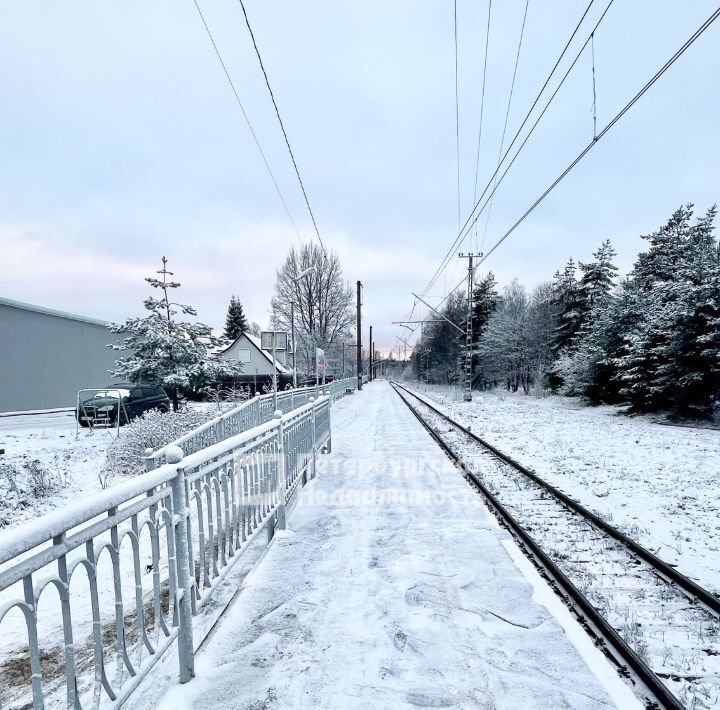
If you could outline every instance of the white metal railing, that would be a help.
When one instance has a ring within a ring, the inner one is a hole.
[[[193,619],[248,544],[265,528],[270,539],[275,529],[285,527],[285,505],[299,486],[315,475],[316,455],[331,447],[330,396],[322,396],[284,415],[278,410],[272,419],[187,456],[177,447],[164,450],[166,463],[82,502],[37,519],[3,535],[0,544],[0,658],[0,707],[40,707],[65,705],[69,709],[120,707],[167,648],[177,646],[181,682],[194,676]]]
[[[146,469],[151,470],[165,462],[165,451],[172,446],[179,446],[186,456],[270,420],[275,410],[272,393],[256,396],[186,434],[156,451],[149,453],[145,460]],[[324,391],[329,393],[333,401],[343,396],[346,392],[356,387],[356,377],[335,380],[324,385],[285,390],[277,393],[277,408],[286,413],[306,404],[311,396],[315,398]]]

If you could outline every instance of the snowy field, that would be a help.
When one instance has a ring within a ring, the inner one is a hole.
[[[105,453],[115,434],[114,430],[97,430],[93,432],[81,428],[76,440],[76,425],[73,411],[25,415],[0,416],[0,449],[5,449],[5,454],[0,455],[0,463],[20,465],[24,462],[39,461],[52,476],[58,488],[47,497],[28,501],[28,505],[5,511],[7,527],[13,527],[37,515],[62,506],[81,497],[101,490],[99,475],[105,462]]]
[[[198,676],[188,684],[171,688],[161,703],[162,710],[230,708],[340,708],[386,709],[429,707],[478,708],[640,708],[640,703],[545,584],[446,457],[387,384],[378,381],[333,407],[333,453],[323,458],[318,476],[303,492],[289,517],[288,530],[277,535],[262,561],[248,576],[236,601],[197,661]]]
[[[473,403],[464,403],[457,389],[411,385],[433,399],[448,414],[499,449],[535,471],[549,482],[594,511],[705,587],[720,593],[720,431],[660,424],[647,418],[622,416],[614,406],[585,407],[576,399],[553,396],[539,398],[500,391],[474,394]]]
[[[47,497],[35,498],[30,497],[23,506],[4,504],[0,499],[0,528],[12,528],[34,517],[100,491],[104,485],[113,485],[120,480],[109,480],[102,474],[108,448],[116,437],[116,429],[96,429],[92,431],[80,427],[76,435],[76,422],[72,411],[42,413],[0,415],[0,449],[5,449],[5,454],[0,454],[0,464],[20,465],[23,476],[22,464],[37,461],[44,467],[52,478],[54,489]],[[232,405],[207,402],[199,403],[192,402],[189,406],[211,418],[228,409]],[[7,481],[0,470],[0,492],[7,486]]]

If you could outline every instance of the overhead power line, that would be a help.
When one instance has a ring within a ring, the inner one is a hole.
[[[311,207],[303,181],[282,119],[279,110],[258,46],[251,26],[249,20],[243,0],[239,0],[245,20],[265,81],[268,90],[275,110],[296,175],[310,216],[319,242],[324,252],[325,246],[321,237],[313,211]]]
[[[569,48],[593,4],[595,0],[590,0],[584,12],[559,56],[540,89],[501,159],[499,164],[489,179],[479,198],[476,199],[473,209],[448,250],[440,265],[423,291],[424,295],[433,286],[439,276],[450,261],[452,256],[467,232],[468,226],[472,221],[476,211],[487,191],[515,143]],[[609,0],[607,5],[596,25],[593,32],[597,29],[615,0]],[[543,111],[546,111],[560,87],[567,77],[568,71]],[[518,154],[539,122],[538,119],[520,148]]]
[[[497,175],[497,171],[501,162],[507,127],[511,108],[520,56],[524,35],[529,4],[529,0],[526,0],[525,10],[524,11],[514,67],[506,112],[498,156],[498,166],[494,174]],[[487,216],[481,247],[484,245],[490,218],[492,207],[492,199],[491,201]]]
[[[492,0],[488,0],[488,7],[485,42],[483,69],[482,82],[480,112],[477,147],[476,156],[476,166],[474,182],[473,205],[477,200],[477,187],[479,171],[479,164],[482,133],[486,82],[487,64],[489,43]]]
[[[488,205],[491,204],[495,193],[499,188],[522,151],[524,147],[529,140],[553,101],[589,44],[592,40],[596,31],[604,16],[605,12],[598,21],[593,30],[577,52],[575,57],[563,76],[525,137],[512,158],[505,168],[500,177],[495,180],[491,191],[480,208],[475,216],[470,220],[465,233],[461,232],[457,239],[463,239],[476,223],[480,216]],[[489,182],[478,201],[478,205],[486,193]],[[507,155],[506,154],[501,162],[502,163]]]
[[[193,0],[198,13],[228,82],[237,103],[240,109],[265,166],[286,213],[298,238],[302,241],[302,238],[290,211],[288,206],[259,141],[230,75],[212,34],[197,1]]]
[[[461,198],[460,175],[460,146],[459,123],[459,103],[458,80],[458,44],[457,21],[457,0],[454,0],[454,47],[455,69],[455,105],[456,149],[457,179],[457,205],[458,227],[461,228]]]
[[[594,40],[594,31],[591,35],[591,45],[592,67],[592,79],[593,101],[592,105],[593,117],[593,136],[597,137],[597,106],[596,83],[595,57]]]
[[[709,17],[667,61],[655,74],[609,122],[560,174],[511,227],[500,237],[478,262],[477,267],[486,260],[518,227],[576,166],[592,149],[630,110],[690,47],[720,16],[720,6]],[[465,278],[449,292],[448,296],[465,283]]]

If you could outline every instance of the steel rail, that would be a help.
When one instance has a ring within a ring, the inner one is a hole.
[[[545,575],[554,588],[575,611],[591,634],[603,641],[606,654],[618,665],[621,673],[644,686],[648,708],[661,707],[670,710],[684,710],[684,706],[647,664],[643,661],[568,577],[559,568],[480,479],[448,445],[400,391],[405,391],[447,422],[487,449],[501,460],[527,475],[551,493],[560,492],[562,504],[576,506],[572,511],[584,516],[584,508],[507,456],[475,435],[404,386],[393,382],[393,387],[402,400],[430,435],[461,470],[467,479],[480,491],[498,518],[522,544],[529,556]],[[622,542],[623,534],[612,528],[620,536],[618,540]],[[591,513],[592,522],[598,517]]]
[[[557,498],[567,507],[591,521],[595,525],[636,554],[653,567],[660,576],[678,585],[690,600],[699,602],[716,615],[720,615],[720,598],[708,590],[702,587],[669,564],[572,498],[538,476],[538,475],[461,425],[410,390],[398,384],[404,390],[415,397],[431,410],[487,449],[494,455],[529,478]]]

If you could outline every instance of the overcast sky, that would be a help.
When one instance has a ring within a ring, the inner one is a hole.
[[[290,246],[299,243],[231,93],[192,0],[101,2],[86,0],[4,0],[0,14],[0,296],[114,321],[139,314],[148,289],[143,281],[166,255],[183,286],[181,299],[196,306],[202,321],[221,325],[231,293],[239,294],[249,318],[265,326],[276,272]],[[375,326],[377,344],[387,350],[400,330],[389,324],[408,315],[413,291],[422,290],[457,233],[453,4],[452,0],[316,1],[246,0],[246,5],[325,244],[339,253],[347,280],[365,283],[364,322]],[[548,278],[571,256],[585,261],[604,238],[613,239],[621,269],[626,271],[643,245],[638,235],[655,230],[679,204],[692,200],[702,211],[720,198],[720,20],[703,36],[487,262],[502,284],[516,276],[530,287]],[[595,36],[598,125],[600,129],[715,9],[715,2],[696,0],[616,0]],[[485,218],[468,248],[486,248],[516,220],[592,137],[592,87],[590,54],[586,52],[497,193],[485,238]],[[237,0],[199,0],[253,125],[304,240],[314,236]],[[514,133],[588,2],[530,0],[506,142]],[[464,217],[471,210],[479,118],[486,1],[458,0],[461,208]],[[493,3],[479,182],[484,185],[496,165],[525,0],[505,0]],[[461,277],[463,265],[456,258],[431,293],[437,299]],[[597,0],[573,47],[580,46],[607,3]]]

